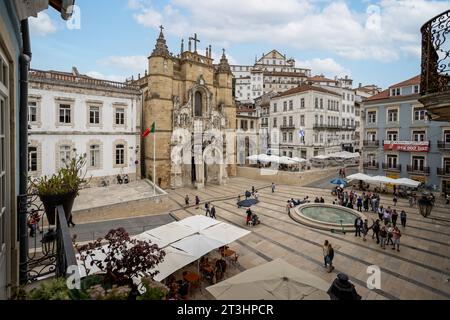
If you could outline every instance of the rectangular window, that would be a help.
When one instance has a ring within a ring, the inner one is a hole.
[[[277,128],[277,118],[274,118],[273,121],[273,128]]]
[[[306,116],[302,115],[300,117],[300,124],[301,126],[305,126],[305,117]]]
[[[319,107],[319,99],[317,98],[315,98],[315,108],[318,109]]]
[[[390,141],[398,141],[398,132],[396,131],[388,131],[387,134],[387,140]]]
[[[395,110],[388,110],[388,122],[398,122],[398,111],[397,109]]]
[[[123,108],[117,108],[115,112],[115,121],[116,125],[124,125],[125,123],[125,109]]]
[[[398,159],[397,155],[388,155],[387,157],[387,161],[388,167],[389,169],[393,169],[397,168]]]
[[[28,122],[33,123],[37,122],[37,102],[33,101],[30,101],[28,104]]]
[[[89,109],[89,123],[92,124],[99,124],[100,122],[100,108],[98,107],[92,107],[92,105]]]
[[[37,172],[37,148],[35,147],[28,147],[28,171],[31,172]]]
[[[274,103],[273,108],[274,106],[273,111],[273,112],[277,112],[277,103]]]
[[[287,102],[286,100],[283,104],[283,111],[287,111]]]
[[[293,142],[293,134],[291,131],[289,134],[289,142]]]
[[[100,162],[100,146],[98,145],[92,145],[90,146],[89,161],[90,167],[95,168],[99,168]]]
[[[125,163],[125,146],[122,144],[118,144],[120,145],[116,145],[115,152],[116,150],[116,157],[115,161],[116,165],[124,165]]]
[[[370,111],[372,112],[368,112],[368,123],[370,124],[374,124],[376,123],[376,119],[377,115],[376,111]]]
[[[301,108],[304,109],[305,107],[305,98],[301,98]]]
[[[413,131],[413,141],[420,142],[426,141],[426,132],[422,130],[420,131]]]
[[[414,111],[414,121],[425,121],[427,113],[425,109],[419,108],[415,108]]]
[[[70,124],[71,122],[71,106],[66,104],[60,104],[59,107],[59,122],[62,124]]]
[[[419,156],[413,156],[412,158],[412,162],[413,170],[416,171],[424,171],[425,163],[425,157]]]
[[[60,167],[65,167],[71,160],[71,146],[65,145],[61,146],[60,146],[59,150],[60,162]]]
[[[292,128],[293,124],[293,118],[291,115],[289,118],[289,126],[291,126]]]
[[[287,134],[285,133],[283,133],[283,142],[286,142],[287,140]]]
[[[289,111],[293,111],[293,102],[291,99],[289,102]]]
[[[420,86],[419,85],[415,85],[413,89],[413,92],[416,94],[418,94],[420,90]]]
[[[323,99],[320,99],[320,109],[323,109],[324,105],[323,104]]]
[[[287,118],[285,117],[283,117],[283,126],[284,128],[287,124]]]

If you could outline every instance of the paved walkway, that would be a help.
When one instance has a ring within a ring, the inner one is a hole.
[[[286,200],[292,197],[297,198],[321,196],[330,204],[333,200],[329,189],[318,189],[309,187],[277,186],[276,193],[271,193],[270,188],[260,189],[260,203],[252,208],[262,221],[262,225],[248,229],[253,232],[231,245],[240,255],[241,270],[248,269],[277,258],[282,258],[295,265],[322,278],[331,284],[339,271],[347,273],[364,299],[450,299],[450,211],[448,206],[439,205],[435,207],[431,219],[425,219],[418,212],[417,208],[410,208],[406,200],[400,199],[398,209],[405,209],[408,214],[407,228],[403,230],[401,253],[389,249],[383,250],[369,237],[367,243],[351,234],[343,235],[312,229],[296,223],[285,212]],[[245,223],[245,209],[237,209],[236,202],[237,195],[254,186],[261,187],[266,185],[260,182],[241,178],[234,178],[225,186],[210,186],[201,191],[188,189],[181,189],[169,192],[171,198],[182,206],[184,197],[187,193],[193,197],[198,194],[203,202],[219,198],[223,200],[213,202],[216,207],[218,219],[246,228]],[[322,245],[325,240],[329,240],[334,246],[336,253],[334,261],[336,268],[330,275],[323,269]],[[366,268],[375,264],[381,268],[381,288],[377,290],[367,290],[366,283],[368,276]],[[174,212],[181,219],[194,214],[204,214],[203,210],[190,207]],[[393,200],[389,197],[382,197],[382,205],[391,205]],[[229,196],[229,200],[222,199]]]

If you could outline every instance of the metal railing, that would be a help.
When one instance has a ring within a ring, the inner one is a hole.
[[[76,266],[77,262],[74,248],[63,206],[58,206],[56,210],[56,216],[55,225],[50,225],[48,221],[45,217],[45,211],[43,206],[37,195],[26,195],[20,197],[20,215],[26,215],[28,228],[28,232],[21,237],[21,241],[26,241],[27,245],[27,260],[19,266],[21,270],[26,276],[21,278],[22,284],[27,284],[55,276],[58,277],[65,277],[69,266]]]
[[[280,130],[295,130],[296,128],[294,124],[287,124],[289,125],[284,125],[280,126]]]
[[[377,162],[366,162],[363,164],[363,168],[366,169],[377,169],[375,170],[379,169],[379,163]]]
[[[382,166],[383,170],[390,171],[396,171],[400,172],[402,168],[402,166],[401,164],[397,164],[395,165],[387,163],[383,163]]]
[[[418,174],[429,175],[430,173],[430,167],[421,166],[407,165],[407,172],[410,173]]]
[[[450,41],[449,37],[450,31],[450,9],[433,18],[423,25],[421,29],[422,37],[421,93],[422,95],[450,91]]]
[[[437,168],[437,175],[439,176],[446,177],[450,177],[450,167],[445,167],[447,168]]]
[[[380,141],[378,140],[364,140],[363,142],[363,146],[366,147],[379,147],[380,145]]]
[[[450,142],[440,141],[437,142],[438,148],[438,149],[445,150],[450,150]]]
[[[314,124],[313,127],[314,130],[344,130],[346,129],[345,125],[344,127],[339,125],[319,124]]]

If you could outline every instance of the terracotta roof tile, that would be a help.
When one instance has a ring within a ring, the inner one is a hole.
[[[274,97],[281,97],[299,93],[310,91],[314,91],[333,95],[341,97],[338,93],[319,87],[310,85],[306,85],[304,84],[299,86],[281,93]]]
[[[407,86],[420,85],[421,79],[421,75],[419,75],[412,78],[394,85],[389,88],[391,89],[396,88],[403,87]]]

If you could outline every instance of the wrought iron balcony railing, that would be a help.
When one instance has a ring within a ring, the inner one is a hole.
[[[450,150],[450,142],[440,141],[438,141],[437,144],[438,145],[438,149],[443,150]]]
[[[430,173],[430,167],[421,166],[407,165],[407,172],[409,173],[416,174],[429,175]]]
[[[402,166],[401,164],[395,164],[397,165],[387,163],[383,163],[382,166],[383,170],[388,171],[392,171],[401,172]]]
[[[21,241],[26,241],[28,246],[26,263],[20,264],[21,280],[22,284],[26,284],[41,280],[50,277],[66,277],[68,266],[77,266],[77,262],[74,248],[63,206],[58,206],[56,210],[56,225],[50,225],[45,216],[45,210],[37,195],[20,196],[20,215],[26,215],[29,232],[21,238]]]
[[[450,10],[448,10],[430,20],[421,27],[422,39],[422,62],[421,85],[421,94],[426,95],[434,93],[445,92],[450,91],[450,40],[449,36],[450,32]]]
[[[314,124],[313,127],[314,130],[345,130],[345,127],[343,127],[338,125],[320,124]]]
[[[450,177],[450,167],[446,167],[444,168],[437,168],[437,175],[439,176],[446,177]]]
[[[380,146],[380,141],[378,140],[364,140],[363,142],[363,146],[366,147],[373,147],[375,148]]]
[[[279,128],[282,130],[295,130],[296,128],[294,124],[286,124],[288,125],[283,125]]]
[[[363,164],[363,168],[366,169],[373,169],[378,170],[379,168],[379,163],[377,162],[366,162]]]

